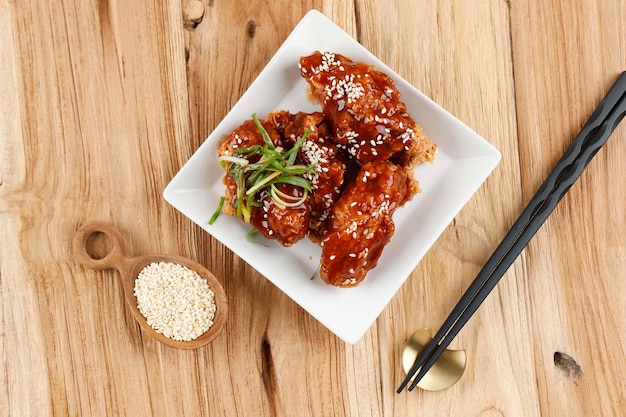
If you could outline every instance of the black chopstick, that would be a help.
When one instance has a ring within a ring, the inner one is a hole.
[[[419,382],[478,308],[554,209],[558,203],[580,175],[597,152],[606,142],[626,113],[626,72],[623,72],[593,113],[583,128],[574,140],[505,237],[481,270],[431,341],[417,359],[398,389],[397,393],[401,392],[413,378],[409,391],[413,390]]]

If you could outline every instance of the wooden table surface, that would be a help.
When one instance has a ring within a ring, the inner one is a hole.
[[[401,354],[406,338],[422,326],[437,329],[619,74],[626,69],[626,0],[553,0],[380,0],[234,1],[0,0],[0,237],[0,416],[406,416],[614,416],[626,414],[626,215],[626,122],[618,129],[450,347],[466,349],[470,361],[462,379],[447,391],[394,392],[402,379]],[[163,200],[163,189],[249,86],[301,18],[313,7],[321,11],[407,80],[477,132],[502,152],[502,162],[446,229],[363,338],[353,346],[342,342],[266,279]],[[70,243],[77,228],[89,219],[113,223],[128,240],[132,254],[167,253],[191,257],[211,269],[221,281],[229,298],[230,314],[226,328],[209,346],[189,352],[166,347],[141,331],[125,303],[117,272],[85,270],[73,257]]]

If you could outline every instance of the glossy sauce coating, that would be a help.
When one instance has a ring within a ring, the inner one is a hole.
[[[253,120],[248,120],[228,134],[220,144],[217,151],[218,156],[222,156],[226,155],[233,156],[238,151],[247,147],[258,145],[263,146],[265,142],[261,134]],[[236,211],[235,204],[237,192],[237,185],[234,179],[227,173],[222,180],[225,186],[225,205],[222,211],[228,214],[235,215]],[[279,146],[282,144],[280,135],[271,124],[263,120],[259,120],[268,133],[275,146]],[[251,158],[251,162],[255,162],[259,159],[258,158]]]
[[[267,238],[276,240],[284,246],[290,246],[306,236],[308,232],[309,219],[311,210],[308,201],[305,202],[295,207],[282,207],[275,203],[268,194],[266,189],[258,193],[257,200],[261,206],[252,210],[252,215],[249,223]],[[281,184],[279,190],[289,195],[296,197],[301,197],[301,190],[289,184]]]
[[[264,189],[257,191],[249,222],[267,238],[275,239],[285,246],[290,246],[306,236],[323,247],[319,274],[326,283],[342,287],[357,286],[375,265],[396,230],[392,218],[395,210],[413,197],[420,190],[413,169],[419,163],[433,160],[436,147],[409,114],[391,77],[367,64],[353,61],[339,54],[317,52],[299,60],[300,73],[311,87],[311,94],[322,106],[323,112],[293,114],[287,111],[276,111],[268,115],[268,120],[262,122],[276,147],[291,149],[308,129],[309,133],[299,149],[296,163],[316,169],[301,175],[312,185],[308,197],[294,208],[277,204]],[[248,121],[227,136],[218,153],[232,155],[243,147],[265,143],[253,121]],[[237,185],[227,171],[224,181],[231,214],[236,197]],[[295,198],[303,196],[304,189],[281,183],[280,191]]]
[[[423,161],[432,161],[436,147],[424,134],[421,128],[407,112],[405,103],[400,100],[400,95],[392,79],[386,74],[365,63],[355,62],[340,54],[315,52],[314,54],[300,58],[300,74],[308,81],[313,95],[323,107],[323,112],[333,126],[335,141],[345,148],[350,155],[362,163],[385,160],[390,160],[408,169]]]
[[[309,227],[310,237],[313,241],[319,241],[323,235],[331,209],[341,194],[348,159],[342,151],[338,150],[333,140],[332,131],[323,114],[318,112],[309,114],[300,112],[296,114],[292,114],[286,111],[273,112],[267,117],[282,134],[284,143],[289,147],[294,146],[297,140],[302,137],[307,128],[310,132],[299,150],[298,158],[304,165],[317,167],[315,172],[304,174],[304,178],[310,181],[312,189],[309,199],[311,207],[311,215]]]
[[[254,200],[259,205],[251,208],[250,223],[261,233],[268,238],[277,240],[282,246],[290,246],[307,235],[311,208],[308,200],[295,207],[281,207],[273,201],[266,190],[257,193]],[[253,120],[248,120],[225,137],[218,150],[218,155],[236,155],[237,151],[255,145],[263,146],[265,142],[261,134]],[[237,183],[227,170],[222,182],[226,185],[225,198],[225,206],[223,211],[229,214],[236,215],[236,209],[235,205],[237,193]],[[284,146],[280,133],[275,129],[273,124],[260,119],[260,122],[268,133],[275,147]],[[278,189],[288,195],[298,197],[302,196],[300,189],[288,184],[281,184]],[[258,162],[258,155],[250,158],[250,162]]]
[[[395,230],[392,218],[393,212],[404,200],[408,191],[407,176],[403,169],[389,161],[380,161],[363,165],[354,182],[350,183],[332,210],[328,231],[322,241],[322,251],[320,275],[326,283],[342,287],[352,287],[358,285],[365,277],[368,271],[375,267],[384,247],[390,240]]]

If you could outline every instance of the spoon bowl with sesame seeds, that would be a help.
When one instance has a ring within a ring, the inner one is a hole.
[[[73,242],[73,251],[76,258],[84,267],[97,270],[116,269],[120,274],[126,301],[140,327],[163,344],[180,349],[196,349],[209,343],[220,333],[226,322],[228,314],[227,298],[219,281],[208,269],[193,260],[175,255],[147,255],[135,257],[128,256],[124,240],[118,230],[105,222],[89,222],[79,227]],[[107,238],[110,250],[102,256],[96,256],[90,248],[91,239],[100,234]]]

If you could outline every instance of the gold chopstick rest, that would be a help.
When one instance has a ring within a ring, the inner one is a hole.
[[[466,354],[465,350],[456,350],[446,349],[417,385],[421,389],[429,391],[440,391],[448,388],[453,385],[460,379],[464,372],[466,365]],[[429,328],[422,328],[413,334],[408,340],[403,351],[402,358],[402,363],[405,374],[409,372],[419,354],[423,351],[425,347],[432,339]]]

